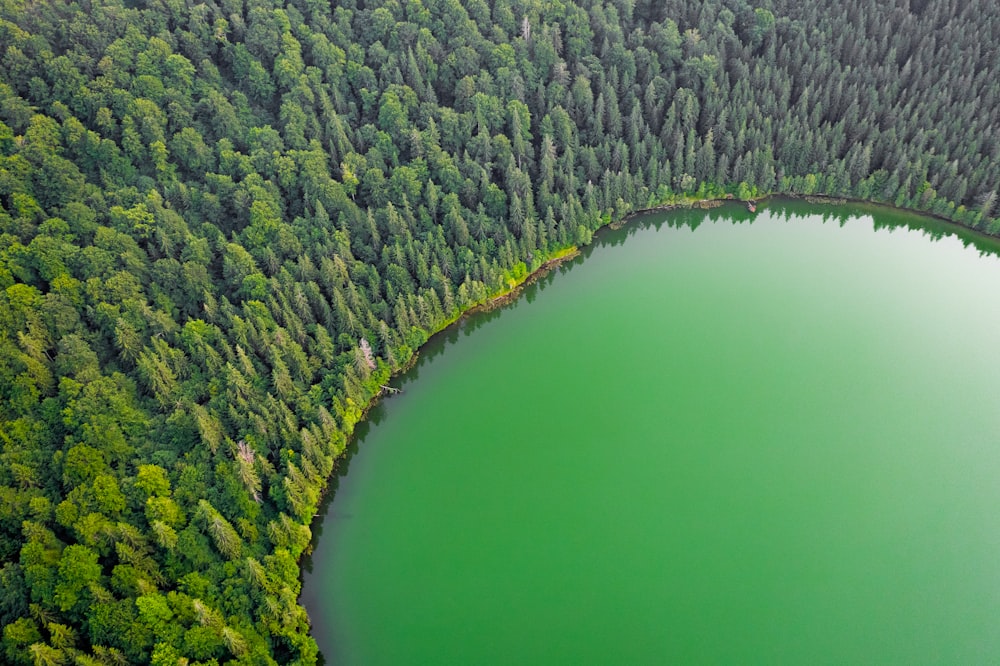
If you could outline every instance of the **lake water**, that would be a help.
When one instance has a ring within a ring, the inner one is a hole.
[[[316,552],[307,564],[302,595],[327,664],[376,664],[985,663],[1000,659],[1000,270],[995,242],[948,235],[949,226],[869,206],[827,207],[780,201],[761,207],[755,217],[733,205],[711,211],[652,214],[599,237],[592,248],[534,284],[510,307],[470,318],[430,341],[415,369],[394,382],[405,390],[374,409],[334,482],[335,496],[316,523]]]

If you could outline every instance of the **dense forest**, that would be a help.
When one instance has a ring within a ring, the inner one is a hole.
[[[299,596],[299,562],[326,481],[367,403],[432,333],[472,306],[502,292],[562,249],[588,242],[596,228],[642,207],[733,195],[741,199],[776,192],[857,197],[922,210],[989,233],[1000,233],[996,200],[1000,177],[1000,10],[985,0],[752,0],[658,1],[426,0],[204,0],[0,0],[0,661],[12,664],[123,664],[316,663],[317,652]]]

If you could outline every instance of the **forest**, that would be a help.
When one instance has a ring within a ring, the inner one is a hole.
[[[0,0],[0,627],[0,662],[12,664],[315,664],[319,655],[300,596],[299,565],[325,485],[368,403],[431,335],[470,308],[508,289],[557,253],[589,242],[595,230],[638,209],[707,198],[821,194],[883,202],[936,215],[986,233],[1000,234],[996,202],[1000,178],[1000,11],[987,0],[610,0],[193,0]]]

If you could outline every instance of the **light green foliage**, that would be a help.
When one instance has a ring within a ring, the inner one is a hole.
[[[98,555],[85,546],[77,545],[69,545],[62,553],[58,568],[58,582],[55,589],[55,600],[61,611],[69,611],[77,604],[81,592],[99,579],[101,574],[101,568],[98,562]]]
[[[169,495],[170,489],[170,484],[165,470],[161,467],[157,465],[140,465],[138,469],[135,486],[150,496],[161,497]]]
[[[42,635],[34,621],[26,617],[22,617],[15,620],[3,628],[3,644],[5,657],[11,664],[26,664],[31,663],[27,656],[28,646],[41,642]]]

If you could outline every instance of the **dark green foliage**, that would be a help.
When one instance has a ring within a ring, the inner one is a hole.
[[[1000,91],[995,60],[1000,14],[985,1],[924,3],[864,0],[800,3],[787,0],[679,2],[508,2],[270,3],[34,3],[0,0],[0,620],[4,663],[158,663],[315,663],[317,652],[299,596],[298,567],[322,490],[365,405],[432,331],[526,275],[555,251],[589,240],[595,228],[634,209],[687,197],[752,196],[771,191],[860,197],[923,210],[996,234]]]

